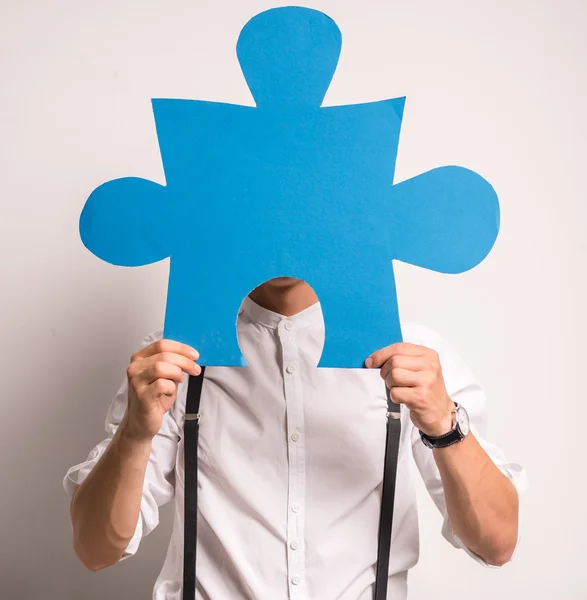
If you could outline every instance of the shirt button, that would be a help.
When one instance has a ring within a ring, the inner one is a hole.
[[[287,331],[291,331],[293,328],[293,323],[290,321],[286,321],[284,325],[284,327]]]
[[[295,432],[291,435],[291,439],[293,442],[297,442],[300,438],[300,434],[296,432]]]
[[[291,505],[291,510],[295,513],[299,512],[300,508],[300,505],[296,503],[295,503]]]
[[[296,371],[296,366],[293,364],[288,364],[286,368],[286,372],[289,374],[294,374]]]
[[[291,581],[293,585],[298,585],[300,582],[300,578],[297,576],[293,576],[295,577],[292,577]]]
[[[299,543],[296,541],[292,541],[290,545],[291,549],[293,550],[297,550],[299,547]]]

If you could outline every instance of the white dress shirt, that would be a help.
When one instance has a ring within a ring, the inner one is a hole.
[[[246,297],[239,313],[236,329],[247,367],[207,367],[202,391],[199,448],[199,502],[197,556],[197,600],[373,600],[386,428],[386,389],[377,369],[316,369],[324,342],[324,324],[319,303],[289,318],[265,309]],[[140,514],[135,533],[122,559],[136,553],[142,537],[152,531],[159,522],[159,507],[175,499],[173,531],[165,562],[154,587],[153,600],[181,600],[183,561],[183,508],[184,488],[183,431],[187,383],[187,376],[153,443],[145,477]],[[442,535],[482,565],[491,567],[462,544],[450,527],[440,475],[431,450],[424,446],[403,405],[388,591],[388,599],[406,600],[408,570],[417,563],[419,550],[418,524],[414,480],[417,470],[443,518]],[[468,367],[439,335],[421,325],[402,323],[403,340],[435,349],[439,353],[448,394],[468,410],[472,432],[498,467],[521,492],[528,484],[521,466],[507,461],[502,451],[486,439],[486,398]],[[107,437],[91,451],[86,461],[69,469],[63,484],[70,497],[102,455],[122,419],[127,405],[126,378],[106,416]],[[161,337],[155,333],[144,340],[144,346]]]

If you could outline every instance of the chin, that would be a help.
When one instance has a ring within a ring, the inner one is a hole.
[[[269,280],[268,282],[271,286],[282,287],[290,286],[301,281],[300,279],[292,277],[279,277]]]

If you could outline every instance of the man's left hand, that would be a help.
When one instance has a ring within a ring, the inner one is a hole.
[[[444,381],[439,357],[436,351],[423,346],[402,342],[384,348],[371,355],[365,362],[366,368],[381,368],[380,374],[390,391],[391,398],[395,403],[404,404],[408,407],[411,419],[415,426],[429,436],[436,437],[448,433],[453,428],[453,412],[455,405],[447,393]]]

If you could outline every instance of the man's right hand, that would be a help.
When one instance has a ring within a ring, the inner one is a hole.
[[[195,362],[199,357],[199,353],[194,349],[182,343],[164,339],[152,343],[133,355],[127,370],[128,386],[128,405],[124,425],[127,433],[133,438],[140,440],[152,440],[161,428],[164,416],[176,399],[178,384],[184,380],[184,374],[198,376],[201,372],[201,367]]]

